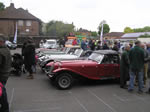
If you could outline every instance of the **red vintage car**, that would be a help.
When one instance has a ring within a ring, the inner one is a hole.
[[[47,63],[47,68],[49,68],[49,70],[47,73],[48,77],[53,81],[54,81],[58,88],[61,89],[66,89],[71,88],[73,83],[74,79],[79,79],[77,78],[82,77],[87,78],[93,80],[113,79],[119,79],[120,77],[120,67],[119,62],[120,64],[120,58],[118,52],[110,50],[98,50],[100,51],[95,51],[91,54],[87,60],[73,60],[59,61],[55,61],[48,64]]]

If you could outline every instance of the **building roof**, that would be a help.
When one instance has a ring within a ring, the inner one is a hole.
[[[113,32],[105,34],[104,33],[104,37],[120,37],[125,33],[121,32]]]
[[[91,32],[85,29],[80,28],[79,31],[80,32],[88,33],[86,32],[90,33],[88,32]]]
[[[6,10],[0,11],[0,19],[7,19],[20,20],[18,19],[27,20],[39,20],[40,22],[40,19],[39,19],[30,13],[29,14],[28,10],[24,10],[23,8],[19,8],[17,9],[15,8],[13,3],[11,3],[10,6],[5,9]]]
[[[145,35],[146,34],[150,35],[150,32],[138,32],[136,33],[127,33],[122,36],[122,38],[137,38],[141,36],[141,35]]]

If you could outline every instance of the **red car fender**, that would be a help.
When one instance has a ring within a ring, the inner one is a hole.
[[[59,68],[55,70],[54,69],[53,73],[57,73],[56,74],[62,71],[66,71],[71,72],[78,74],[83,77],[90,79],[98,80],[100,78],[96,77],[90,77],[77,71],[67,68]]]
[[[57,73],[63,71],[67,71],[72,72],[77,74],[81,74],[79,75],[83,76],[85,75],[80,73],[80,72],[67,68],[59,68],[55,70],[54,69],[53,73]]]

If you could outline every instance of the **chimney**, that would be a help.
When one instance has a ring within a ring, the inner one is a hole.
[[[14,3],[11,3],[10,6],[11,8],[15,8],[14,5]]]
[[[28,12],[28,9],[25,10]]]

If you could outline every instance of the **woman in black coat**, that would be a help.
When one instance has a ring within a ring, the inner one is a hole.
[[[29,74],[27,77],[29,79],[33,79],[33,69],[36,63],[35,58],[35,44],[34,44],[32,39],[28,39],[27,43],[23,51],[24,57],[24,62],[26,70],[30,73]]]

